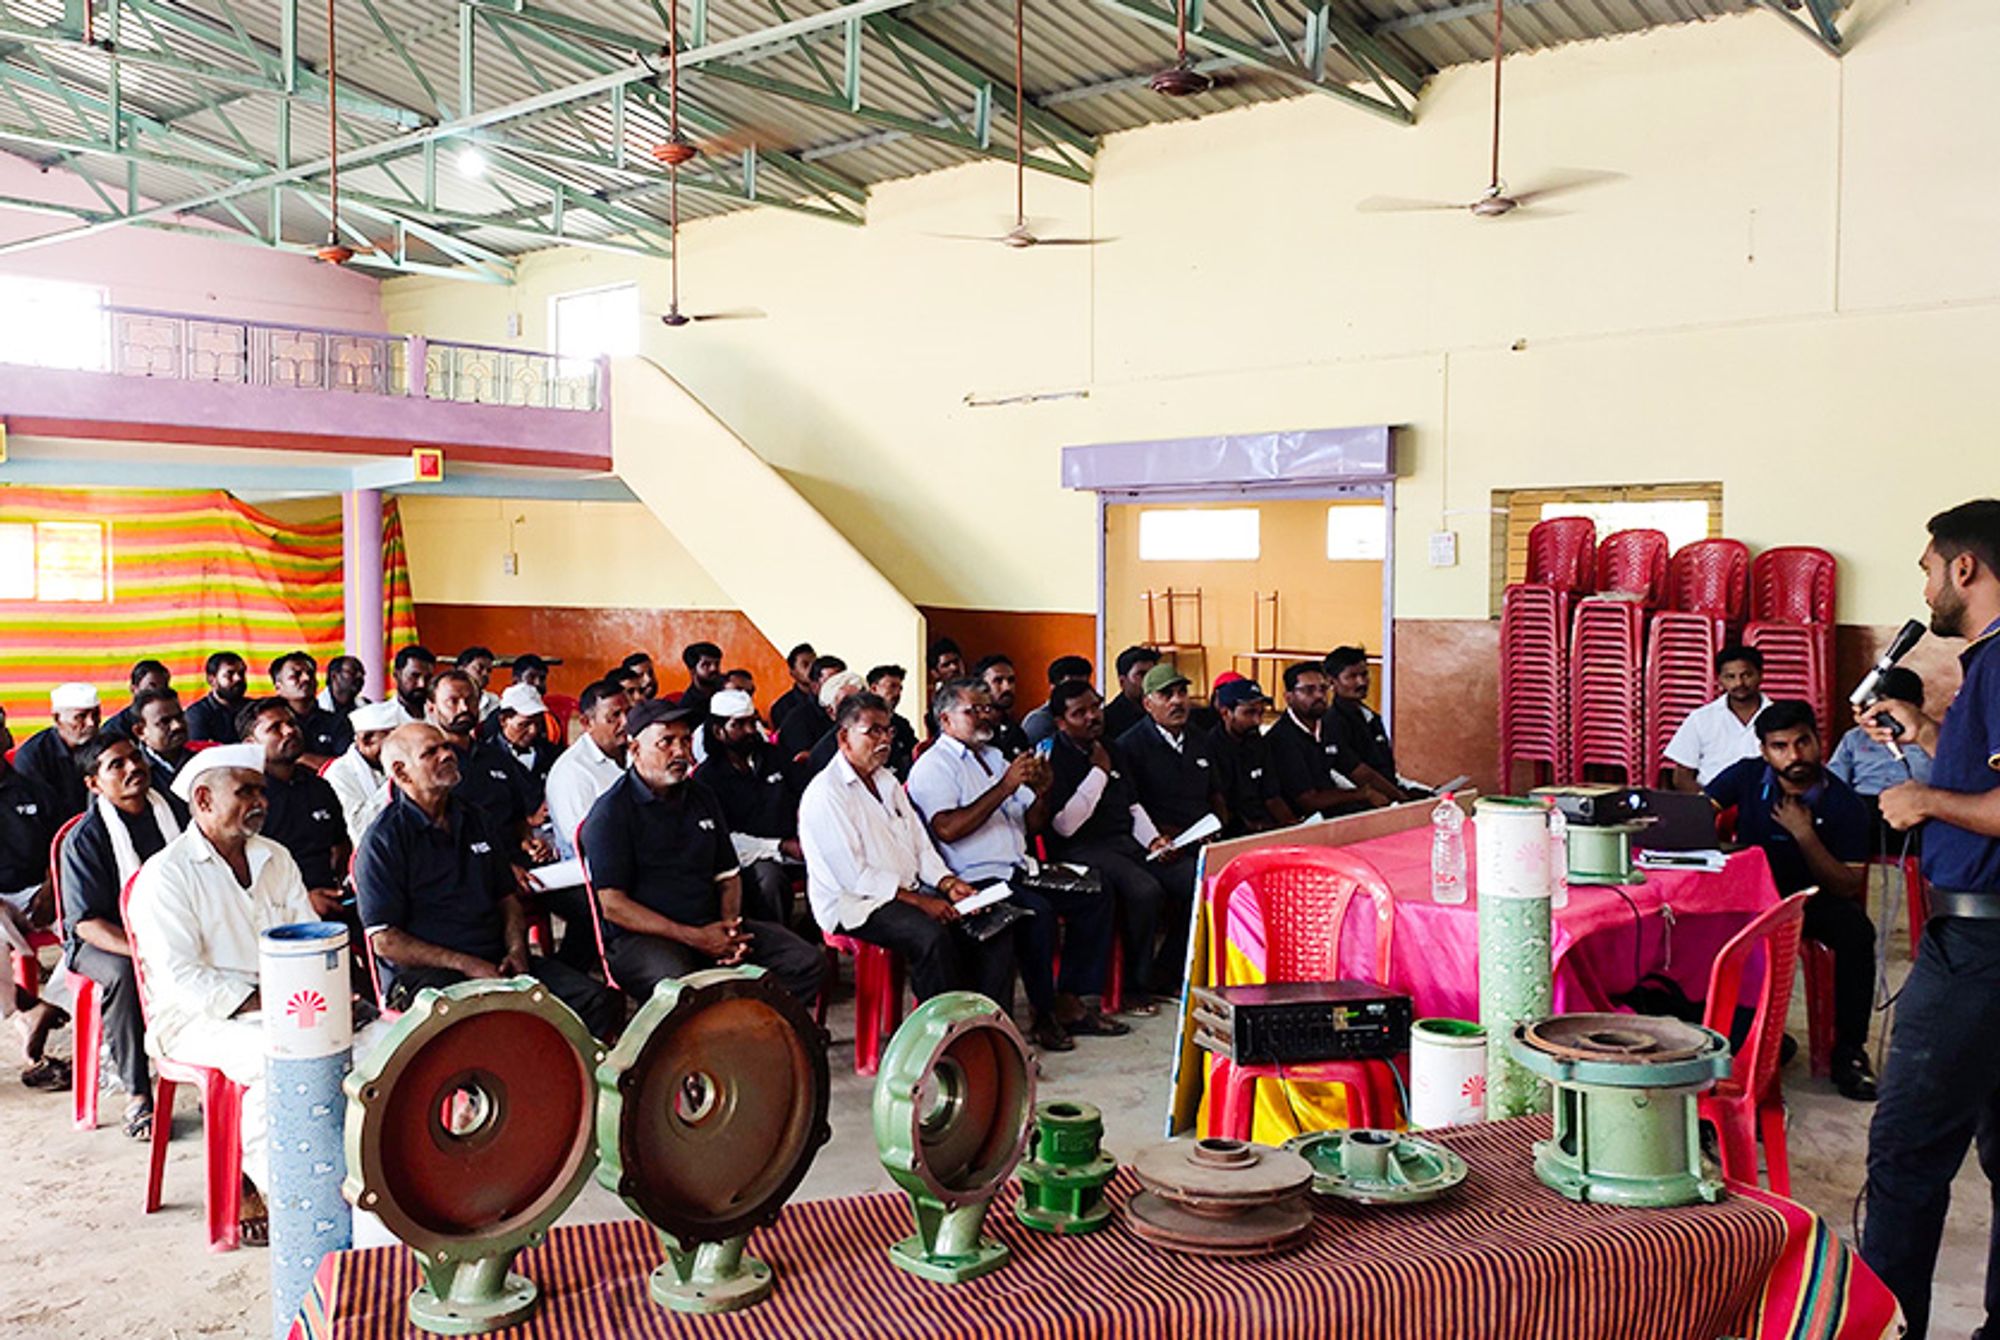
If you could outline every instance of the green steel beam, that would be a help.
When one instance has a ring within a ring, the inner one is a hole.
[[[1762,5],[1780,17],[1827,53],[1837,58],[1844,54],[1842,37],[1833,21],[1832,7],[1824,0],[1804,0],[1813,19],[1810,23],[1798,16],[1780,0],[1758,0]]]
[[[1003,63],[984,51],[945,43],[899,15],[874,15],[865,21],[872,30],[904,43],[976,88],[998,85],[1012,88],[1011,72],[1003,69]],[[1039,106],[1033,94],[1025,98],[1024,115],[1028,125],[1055,139],[1063,140],[1083,153],[1094,155],[1100,145],[1096,136],[1069,119]]]
[[[1321,93],[1349,103],[1399,124],[1414,124],[1414,112],[1399,103],[1383,101],[1334,81],[1314,78],[1294,64],[1273,59],[1257,46],[1215,33],[1189,31],[1189,43],[1235,59],[1242,63],[1286,78],[1301,88]],[[1175,32],[1179,26],[1173,10],[1159,7],[1148,0],[1096,0],[1102,6],[1166,32]]]

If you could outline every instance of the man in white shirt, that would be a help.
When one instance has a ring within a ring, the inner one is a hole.
[[[965,677],[942,685],[932,702],[942,734],[911,769],[907,791],[952,871],[980,888],[1004,881],[1013,882],[1012,903],[1032,913],[1009,929],[1033,1017],[1032,1036],[1038,1049],[1060,1051],[1073,1050],[1072,1034],[1114,1036],[1130,1032],[1126,1026],[1106,1019],[1083,999],[1101,992],[1113,936],[1111,896],[1101,883],[1035,890],[1025,884],[1034,865],[1027,848],[1028,832],[1046,827],[1051,770],[1045,754],[1031,748],[1008,761],[992,743],[998,713],[983,682]],[[1060,995],[1055,971],[1058,919],[1063,933]]]
[[[354,730],[354,743],[330,764],[323,775],[339,799],[351,843],[358,845],[368,824],[386,801],[386,778],[380,759],[381,749],[389,734],[401,723],[398,705],[387,702],[359,706],[348,716]]]
[[[1756,648],[1731,644],[1715,654],[1715,671],[1722,695],[1694,710],[1681,722],[1663,753],[1671,768],[1671,784],[1678,791],[1698,793],[1731,765],[1743,759],[1761,757],[1761,747],[1754,724],[1760,712],[1772,703],[1762,692],[1763,657]]]
[[[216,1068],[244,1088],[241,1129],[242,1167],[248,1183],[242,1213],[244,1240],[257,1245],[266,1231],[261,1193],[267,1182],[264,1040],[259,989],[260,933],[274,927],[318,920],[295,862],[283,847],[259,834],[266,812],[261,745],[221,745],[196,754],[176,779],[173,789],[190,806],[191,822],[182,833],[142,866],[129,898],[126,926],[137,952],[147,1005],[148,1047],[155,1055]]]
[[[815,920],[826,934],[846,934],[902,954],[918,1001],[952,990],[975,989],[1000,1002],[1010,997],[1014,968],[1011,937],[1000,934],[982,944],[956,926],[960,916],[954,905],[976,892],[970,883],[952,874],[887,764],[894,737],[892,715],[880,697],[863,691],[847,698],[834,721],[840,747],[833,761],[812,780],[800,802],[799,829],[808,872],[808,896]]]
[[[557,853],[562,860],[575,858],[575,835],[598,797],[622,778],[627,761],[628,739],[625,727],[629,701],[619,684],[606,680],[587,686],[578,703],[584,732],[551,767],[544,790]]]

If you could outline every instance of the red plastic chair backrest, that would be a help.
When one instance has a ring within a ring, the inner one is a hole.
[[[316,771],[316,775],[323,777],[338,760],[338,756],[327,759],[319,765]]]
[[[1640,596],[1647,607],[1656,608],[1666,604],[1669,584],[1669,546],[1665,533],[1652,529],[1628,529],[1613,533],[1599,544],[1597,554],[1597,589],[1602,592],[1628,593]]]
[[[1537,522],[1530,531],[1525,582],[1547,584],[1572,592],[1589,592],[1597,589],[1595,523],[1586,517],[1562,517]]]
[[[1744,621],[1747,612],[1750,559],[1748,547],[1738,540],[1714,537],[1685,545],[1670,558],[1669,607],[1677,611],[1702,614],[1734,624]]]
[[[1759,552],[1750,568],[1751,620],[1830,624],[1834,621],[1836,561],[1827,550],[1808,546],[1786,546]]]
[[[1792,895],[1757,916],[1725,945],[1712,965],[1703,1024],[1727,1037],[1732,1034],[1747,966],[1761,959],[1762,977],[1749,1036],[1733,1058],[1731,1078],[1750,1097],[1761,1095],[1776,1076],[1799,952],[1805,902],[1815,890],[1808,890]]]
[[[1391,986],[1394,897],[1380,873],[1363,858],[1339,848],[1284,847],[1248,852],[1231,860],[1214,882],[1212,900],[1211,981],[1227,982],[1225,944],[1230,904],[1237,895],[1255,898],[1262,915],[1266,944],[1265,979],[1270,982],[1340,980],[1339,953],[1349,913],[1357,899],[1369,902],[1375,919],[1374,984]]]
[[[55,929],[58,935],[66,935],[63,898],[60,882],[61,858],[65,843],[71,832],[85,817],[84,812],[67,819],[59,828],[51,840],[49,854],[48,879],[51,889],[55,910]]]
[[[583,842],[583,824],[579,822],[573,838],[573,844],[577,859],[583,871],[585,893],[601,967],[607,985],[614,991],[622,990],[616,981],[609,964],[603,922],[603,915],[589,870],[589,865]]]
[[[120,919],[124,925],[128,948],[131,952],[138,1001],[141,1009],[143,1023],[150,1029],[150,1016],[149,995],[142,955],[129,917],[129,903],[139,872],[135,872],[124,883],[119,896]]]

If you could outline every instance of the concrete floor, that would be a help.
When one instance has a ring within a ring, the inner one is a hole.
[[[182,1099],[160,1213],[140,1216],[145,1151],[108,1126],[91,1133],[74,1131],[68,1122],[69,1096],[32,1093],[14,1081],[15,1057],[10,1049],[0,1068],[0,1157],[8,1209],[0,1228],[0,1337],[47,1340],[188,1340],[193,1337],[260,1335],[268,1324],[266,1256],[259,1250],[212,1256],[202,1243],[200,1141],[191,1099]],[[1040,1095],[1086,1099],[1105,1111],[1108,1149],[1122,1158],[1160,1138],[1172,1037],[1171,1019],[1139,1020],[1129,1039],[1081,1041],[1074,1052],[1045,1058]],[[1808,1078],[1802,1053],[1787,1075],[1794,1196],[1850,1236],[1856,1194],[1862,1182],[1869,1106],[1842,1100],[1827,1083]],[[832,1140],[819,1154],[800,1196],[817,1199],[890,1187],[876,1157],[868,1118],[872,1084],[851,1072],[852,1007],[844,1003],[833,1010]],[[1981,1322],[1981,1285],[1991,1201],[1976,1163],[1969,1160],[1959,1180],[1939,1271],[1933,1336],[1957,1340]],[[563,1222],[586,1222],[627,1216],[623,1204],[592,1181]],[[1899,943],[1890,959],[1898,981],[1908,956]],[[1804,1038],[1803,1017],[1795,1011],[1794,1034]],[[106,1100],[105,1120],[115,1116],[116,1099]],[[54,1050],[69,1054],[66,1034]]]

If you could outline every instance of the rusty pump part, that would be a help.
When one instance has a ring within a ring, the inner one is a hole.
[[[1009,1258],[1008,1247],[981,1234],[989,1201],[1010,1177],[1023,1154],[1035,1101],[1035,1071],[1027,1045],[1007,1015],[988,997],[959,990],[934,996],[916,1009],[895,1033],[882,1059],[873,1099],[873,1127],[884,1168],[911,1197],[917,1233],[891,1246],[891,1259],[898,1267],[937,1283],[959,1283],[993,1271]]]
[[[1534,1144],[1537,1178],[1569,1199],[1635,1207],[1666,1207],[1720,1199],[1722,1184],[1704,1175],[1699,1146],[1697,1096],[1730,1073],[1729,1041],[1717,1032],[1669,1018],[1637,1015],[1585,1013],[1553,1016],[1517,1026],[1509,1045],[1517,1062],[1555,1087],[1553,1138]]]
[[[532,977],[471,981],[422,992],[384,1040],[343,1082],[348,1101],[345,1132],[348,1173],[342,1193],[358,1208],[372,1212],[417,1254],[425,1281],[408,1300],[409,1320],[420,1329],[447,1335],[479,1334],[522,1322],[536,1310],[538,1286],[510,1269],[520,1249],[538,1244],[582,1188],[597,1154],[591,1135],[597,1095],[591,1072],[604,1053],[575,1014]]]
[[[748,1307],[770,1294],[774,1274],[767,1264],[743,1255],[748,1232],[775,1220],[828,1138],[829,1077],[822,1032],[798,1002],[755,967],[710,969],[660,983],[598,1070],[598,1180],[659,1231],[668,1260],[652,1273],[650,1291],[655,1303],[682,1312],[717,1313]]]
[[[1159,1246],[1196,1255],[1235,1257],[1260,1255],[1280,1250],[1304,1234],[1313,1218],[1304,1194],[1313,1181],[1313,1167],[1298,1153],[1233,1139],[1175,1139],[1142,1151],[1130,1166],[1146,1189],[1131,1198],[1126,1207],[1127,1223],[1136,1235]]]
[[[1111,1208],[1102,1195],[1116,1168],[1116,1160],[1101,1151],[1103,1124],[1101,1111],[1091,1104],[1065,1100],[1038,1105],[1027,1159],[1017,1171],[1023,1188],[1015,1206],[1016,1217],[1024,1226],[1045,1232],[1072,1236],[1092,1231],[1110,1221]]]

